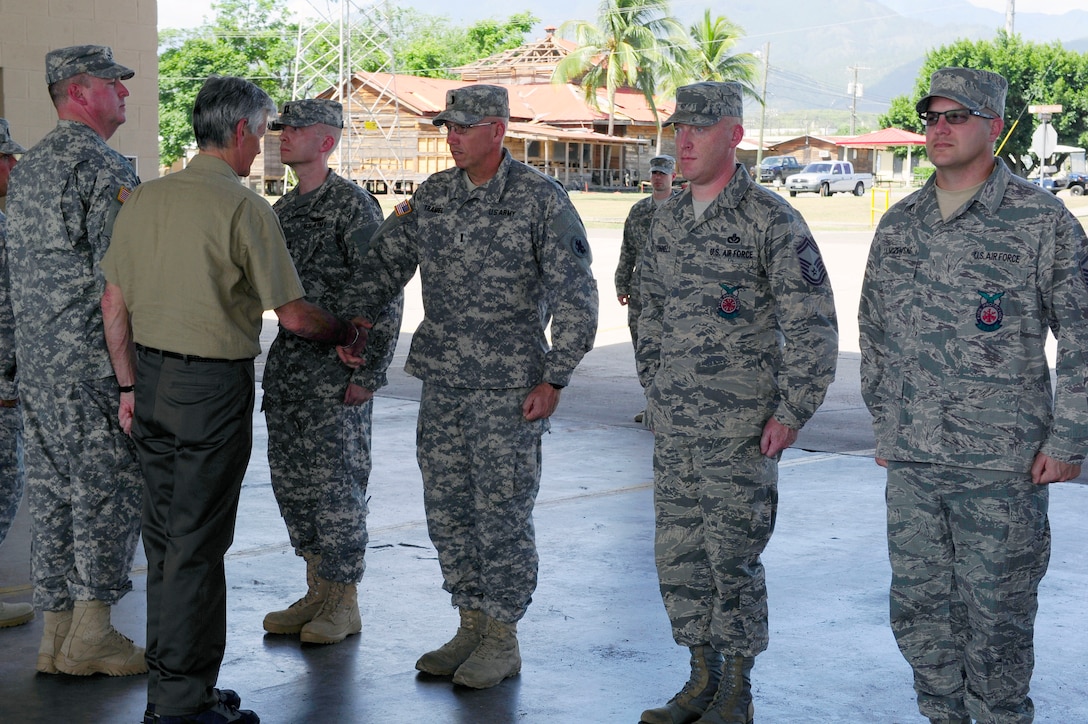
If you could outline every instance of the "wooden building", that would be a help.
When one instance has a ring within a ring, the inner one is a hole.
[[[616,94],[613,136],[606,135],[609,115],[590,106],[580,86],[550,82],[555,66],[574,46],[556,37],[549,27],[546,37],[459,68],[460,81],[385,73],[355,72],[343,88],[328,88],[319,97],[341,100],[351,121],[331,162],[340,173],[378,193],[411,193],[424,178],[453,165],[442,129],[433,125],[433,119],[445,106],[446,91],[477,82],[508,86],[512,113],[505,144],[514,158],[534,166],[572,189],[637,189],[640,181],[649,179],[649,159],[657,153],[657,129],[653,111],[640,92],[623,89]],[[657,112],[662,120],[672,112],[672,102],[658,104]],[[600,108],[608,108],[604,90],[598,94]],[[265,157],[278,160],[278,149],[268,148]],[[277,134],[268,134],[266,145],[277,144]],[[276,179],[265,173],[263,180],[266,187]]]

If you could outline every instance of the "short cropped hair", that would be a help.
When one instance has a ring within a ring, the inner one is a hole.
[[[276,105],[267,93],[249,81],[236,77],[211,76],[205,82],[198,94],[194,105],[192,126],[199,149],[215,148],[220,149],[229,147],[238,121],[245,120],[250,133],[257,134],[277,112]]]

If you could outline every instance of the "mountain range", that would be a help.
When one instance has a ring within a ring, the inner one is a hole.
[[[769,50],[769,69],[767,83],[768,113],[807,109],[848,111],[855,100],[849,86],[856,81],[860,90],[856,108],[858,114],[885,112],[893,97],[910,93],[927,51],[963,39],[992,39],[1005,25],[1005,13],[980,8],[964,0],[737,0],[713,5],[707,0],[673,0],[672,13],[687,25],[697,20],[709,6],[713,15],[724,15],[746,31],[736,49],[751,52]],[[1088,10],[1072,10],[1059,15],[1017,12],[1014,31],[1030,41],[1045,43],[1059,41],[1067,49],[1088,53]],[[512,13],[527,9],[541,19],[532,37],[543,37],[545,27],[555,27],[570,19],[596,21],[597,0],[548,0],[547,5],[531,0],[522,5],[515,0],[503,12]],[[413,8],[430,14],[445,15],[467,23],[497,15],[489,4],[461,4],[454,9],[444,0],[412,0]]]

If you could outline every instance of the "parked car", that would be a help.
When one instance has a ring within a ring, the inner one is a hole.
[[[763,183],[774,182],[783,183],[788,176],[800,172],[803,167],[794,156],[771,156],[762,160],[759,167],[759,181]]]
[[[799,192],[810,192],[825,196],[843,192],[852,193],[857,196],[863,195],[873,185],[873,176],[869,173],[854,173],[851,162],[839,161],[822,161],[808,164],[801,173],[789,176],[786,181],[786,186],[791,197],[795,197]]]
[[[1085,189],[1088,184],[1088,173],[1072,172],[1068,175],[1065,187],[1068,189],[1070,194],[1076,196],[1080,196],[1085,193]]]
[[[1047,176],[1042,178],[1036,177],[1029,179],[1033,184],[1038,185],[1047,190],[1055,194],[1066,187],[1066,179],[1062,177]]]

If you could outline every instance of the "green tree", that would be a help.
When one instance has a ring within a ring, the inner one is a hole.
[[[1018,35],[1010,36],[1000,30],[994,40],[971,41],[963,40],[928,52],[911,95],[894,98],[890,111],[879,119],[882,127],[892,126],[919,132],[925,132],[913,106],[927,93],[932,72],[942,67],[957,66],[990,70],[1001,74],[1009,81],[1009,89],[1006,102],[1004,136],[999,140],[1000,154],[1015,171],[1023,173],[1034,166],[1028,154],[1036,122],[1026,110],[1033,104],[1061,104],[1064,111],[1052,119],[1060,141],[1083,147],[1088,146],[1088,56],[1063,49],[1059,43],[1041,44],[1025,41]]]
[[[160,35],[159,88],[159,109],[160,163],[171,166],[194,142],[191,121],[193,103],[205,79],[211,75],[233,75],[246,78],[264,89],[279,103],[289,98],[297,26],[289,22],[289,11],[279,9],[275,0],[224,0],[212,6],[217,14],[215,20],[189,32],[166,29]]]
[[[686,44],[681,24],[670,16],[668,0],[601,0],[597,24],[586,21],[566,21],[559,28],[560,37],[570,36],[577,46],[576,50],[559,62],[553,76],[553,81],[561,83],[575,82],[581,86],[587,103],[599,111],[598,91],[605,88],[608,102],[608,135],[614,135],[615,93],[622,88],[633,88],[642,92],[654,114],[658,129],[659,147],[661,123],[654,98],[658,80],[666,74],[660,71],[670,62],[671,49]]]

